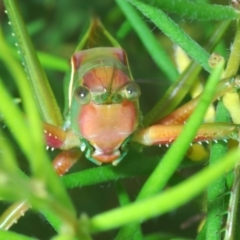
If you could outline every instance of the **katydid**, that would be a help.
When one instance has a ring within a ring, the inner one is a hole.
[[[144,145],[150,145],[169,144],[175,140],[182,130],[183,124],[187,119],[194,109],[199,100],[199,96],[173,112],[164,118],[156,121],[153,125],[145,128],[142,127],[141,120],[142,119],[138,101],[140,94],[140,88],[133,80],[129,68],[126,54],[120,47],[96,47],[91,45],[92,36],[89,34],[97,33],[107,37],[105,30],[99,21],[94,21],[88,31],[89,36],[85,37],[84,42],[79,44],[85,49],[80,51],[78,48],[71,59],[71,74],[68,80],[67,95],[66,114],[65,112],[66,119],[62,128],[53,126],[44,122],[44,128],[47,146],[67,150],[75,147],[84,152],[86,157],[93,162],[99,165],[103,163],[111,163],[116,166],[126,154],[128,142],[134,141]],[[219,123],[205,124],[200,128],[194,141],[198,142],[231,138],[238,139],[238,133],[239,127],[233,124]],[[237,77],[230,79],[225,79],[220,82],[214,99],[217,99],[227,92],[239,87],[239,82]],[[67,166],[63,162],[64,153],[60,153],[61,164],[57,162],[58,157],[54,160],[60,175],[64,174],[69,168],[63,168],[59,166]],[[72,165],[71,161],[75,162],[81,153],[77,153],[76,157],[72,154],[64,159]],[[85,50],[86,46],[91,48]]]

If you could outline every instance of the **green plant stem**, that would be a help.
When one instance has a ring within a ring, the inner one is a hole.
[[[229,153],[229,154],[219,161],[219,163],[215,165],[203,170],[192,177],[179,184],[171,189],[167,190],[163,193],[137,202],[123,207],[119,209],[111,210],[107,212],[94,216],[90,221],[91,226],[91,230],[94,232],[111,229],[130,223],[138,221],[143,221],[151,217],[158,216],[170,210],[174,209],[190,200],[192,198],[196,196],[205,189],[207,185],[215,180],[224,173],[226,169],[230,169],[238,161],[240,150],[238,149]]]
[[[68,62],[64,59],[60,57],[55,56],[44,52],[39,52],[38,50],[37,55],[41,64],[45,69],[49,69],[59,71],[65,72],[69,70],[69,66]],[[17,53],[15,48],[13,47],[11,47],[11,52],[16,58],[20,60],[21,58],[21,56]],[[3,55],[0,55],[0,59],[2,56]]]
[[[240,62],[240,58],[239,54],[240,50],[240,24],[237,24],[236,35],[233,43],[231,47],[231,50],[230,55],[228,60],[226,69],[224,73],[224,77],[232,77],[236,75],[239,68]]]
[[[132,29],[131,25],[129,21],[125,20],[121,25],[116,34],[117,38],[120,39],[124,39],[131,30]]]
[[[206,111],[208,107],[212,100],[212,97],[216,89],[217,84],[221,74],[221,68],[223,67],[223,63],[220,63],[210,76],[210,77],[205,88],[200,101],[198,105],[192,114],[179,137],[177,139],[171,146],[168,152],[164,156],[161,161],[155,169],[142,188],[137,198],[137,200],[143,199],[157,193],[163,189],[169,179],[177,168],[184,156],[187,150],[203,120]],[[124,237],[126,238],[130,237],[133,232],[128,231],[129,235]]]
[[[13,232],[9,231],[0,230],[0,235],[1,239],[5,239],[5,240],[9,239],[14,240],[37,240],[37,238],[29,237],[27,237],[23,235]]]
[[[188,67],[179,77],[168,89],[164,95],[146,115],[143,120],[143,126],[148,126],[170,113],[176,108],[189,91],[201,69],[201,67],[196,62],[192,62]],[[217,26],[215,30],[211,35],[210,39],[207,42],[206,46],[204,47],[207,51],[211,52],[217,44],[221,39],[223,35],[226,31],[230,24],[230,21],[225,21]]]
[[[225,175],[224,175],[218,179],[209,186],[207,190],[207,198],[208,206],[206,227],[206,239],[219,240],[221,239],[221,230],[223,221],[222,216],[225,209],[224,200],[224,194],[226,190],[225,187]],[[213,143],[211,148],[211,152],[209,162],[209,166],[214,166],[221,158],[223,156],[227,153],[228,148],[226,143],[221,142],[217,143]],[[221,100],[218,105],[216,113],[216,122],[229,122],[230,120],[228,113]]]
[[[127,227],[122,227],[118,233],[117,238],[116,236],[115,240],[124,240],[127,238],[124,236],[128,236],[130,231],[130,233],[131,235],[133,230],[134,232],[134,234],[132,236],[132,240],[139,240],[143,239],[143,235],[141,229],[141,227],[139,223],[131,224],[131,225],[130,229],[127,225]],[[127,193],[122,184],[119,183],[119,180],[116,184],[116,188],[119,201],[121,206],[125,206],[131,203]]]
[[[121,207],[122,206],[129,204],[131,202],[129,197],[123,185],[118,181],[117,183],[116,181],[115,188],[117,192],[118,199]]]
[[[15,135],[16,141],[18,141],[21,148],[26,155],[27,157],[31,158],[32,156],[32,149],[27,138],[23,138],[20,136],[24,136],[28,130],[27,126],[19,109],[18,110],[16,106],[13,106],[11,110],[11,103],[13,105],[12,99],[9,95],[5,90],[5,88],[3,85],[2,81],[0,81],[0,93],[2,98],[4,99],[5,103],[0,105],[0,111],[3,115],[7,125],[14,133],[15,130],[18,134]],[[19,119],[16,122],[15,119]],[[12,115],[13,116],[15,117],[13,119]]]
[[[230,54],[226,69],[223,77],[232,77],[236,76],[237,73],[239,68],[240,62],[240,54],[239,56],[240,48],[240,25],[238,22],[237,25],[237,29],[233,44],[232,45]],[[235,124],[240,124],[240,115],[239,110],[240,106],[240,102],[238,94],[234,91],[229,93],[228,93],[223,97],[223,101],[225,106],[228,110],[231,116],[232,120]]]
[[[211,70],[208,64],[209,54],[188,35],[174,22],[161,10],[151,6],[135,0],[129,0],[129,2],[135,6],[138,10],[142,12],[142,14],[148,18],[162,31],[176,44],[180,46],[191,58],[203,67],[206,71],[211,72]]]
[[[240,167],[239,163],[235,166],[234,173],[234,181],[232,186],[230,199],[229,202],[229,210],[226,223],[226,231],[225,235],[224,240],[232,240],[236,239],[235,236],[236,230],[237,232],[236,226],[238,209],[240,193]]]
[[[19,11],[15,0],[4,0],[4,2],[9,19],[15,35],[18,42],[18,46],[20,50],[20,54],[22,55],[23,63],[33,90],[34,89],[36,100],[42,119],[47,122],[53,124],[57,126],[61,126],[63,121],[62,117],[55,98],[48,81],[45,73],[38,59],[35,51],[22,18]]]
[[[225,236],[224,240],[234,239],[236,224],[236,216],[238,209],[239,193],[240,183],[239,178],[240,180],[240,170],[239,163],[235,166],[234,173],[234,177],[232,190],[230,199],[229,203],[229,207],[230,211],[227,217]],[[237,29],[235,38],[233,44],[231,48],[231,52],[229,58],[227,66],[225,71],[224,76],[235,76],[237,73],[239,68],[240,60],[240,54],[239,56],[240,48],[240,25],[238,21],[237,24]],[[240,115],[238,114],[240,105],[239,95],[235,92],[230,92],[232,93],[227,93],[223,98],[224,105],[225,105],[229,112],[234,123],[239,124],[240,122]],[[233,99],[234,97],[234,101],[230,104],[228,104],[229,100],[227,99]]]
[[[178,138],[173,144],[169,150],[164,156],[161,161],[142,188],[137,198],[139,200],[153,195],[159,192],[165,185],[170,177],[177,168],[184,155],[188,148],[190,143],[195,135],[195,133],[202,122],[203,117],[206,110],[211,101],[213,93],[216,88],[217,83],[220,76],[223,64],[219,64],[213,72],[210,77],[202,96],[202,98],[194,112],[185,126],[183,131]],[[129,229],[127,237],[125,234],[125,239],[127,239],[132,235],[135,230],[132,228],[132,233]],[[178,197],[168,198],[171,199],[175,199]],[[132,226],[130,224],[129,228]]]
[[[148,51],[150,56],[152,57],[156,64],[164,73],[169,80],[174,81],[175,81],[178,76],[178,72],[177,72],[176,68],[172,62],[164,48],[162,47],[151,32],[146,24],[136,11],[127,1],[117,0],[116,1],[116,2],[119,6],[125,15],[128,20],[131,24],[133,29],[135,30],[138,35],[144,46]]]
[[[162,189],[177,168],[180,162],[184,156],[187,150],[203,120],[206,111],[208,107],[212,100],[212,97],[221,74],[220,65],[213,72],[210,76],[207,83],[197,107],[196,108],[190,117],[188,121],[184,127],[183,131],[177,139],[171,146],[168,152],[164,156],[161,161],[142,188],[140,194],[138,195],[138,199],[141,199],[156,193]]]
[[[207,226],[206,221],[202,228],[198,235],[197,234],[196,240],[206,240],[206,230]]]
[[[37,157],[34,162],[36,165],[40,162],[36,161],[44,157],[41,151],[33,154],[32,149],[38,151],[39,147],[38,148],[32,145],[38,145],[42,144],[42,151],[43,151],[43,139],[42,132],[40,128],[41,123],[37,109],[35,104],[33,100],[34,98],[33,94],[31,90],[25,74],[23,70],[20,66],[16,59],[12,56],[11,51],[8,45],[4,40],[2,32],[0,32],[0,44],[1,58],[11,74],[20,92],[25,112],[29,115],[28,122],[32,130],[28,135],[32,135],[33,140],[30,146],[28,140],[29,139],[20,139],[28,129],[26,125],[26,120],[23,120],[22,114],[18,110],[18,115],[11,115],[16,117],[14,119],[19,119],[19,123],[15,121],[9,117],[9,121],[8,122],[12,125],[8,127],[17,132],[16,137],[20,143],[21,146],[24,150],[26,155],[30,158],[35,158],[36,154],[37,153]],[[8,108],[6,110],[6,114],[9,114]],[[21,124],[24,127],[21,130]],[[24,145],[25,146],[21,145],[24,140]],[[0,107],[4,108],[7,106],[2,106]],[[22,118],[23,122],[20,122]],[[17,124],[20,127],[16,127]]]
[[[52,193],[64,202],[63,205],[67,205],[70,211],[75,212],[72,204],[64,189],[55,173],[43,147],[43,144],[32,134],[34,128],[37,127],[37,134],[41,133],[40,134],[40,138],[43,139],[40,126],[41,125],[40,120],[36,118],[37,120],[36,126],[30,131],[25,118],[23,117],[22,113],[13,102],[11,97],[6,91],[1,80],[0,85],[1,98],[4,98],[5,103],[0,105],[0,110],[3,114],[6,125],[11,129],[15,138],[20,146],[27,157],[32,168],[33,174],[44,182],[51,189]],[[5,56],[6,62],[11,62],[11,67],[15,67],[13,72],[21,74],[21,72],[18,65],[10,55]],[[25,101],[31,100],[31,92],[29,86],[26,84],[24,89],[20,89],[21,92]],[[27,113],[31,116],[32,110],[36,112],[36,107],[31,106]],[[0,41],[0,49],[2,46],[2,41]],[[39,171],[39,169],[44,169],[44,171]],[[22,85],[24,82],[22,80]],[[18,121],[15,120],[18,119]]]
[[[155,168],[159,161],[159,157],[148,157],[148,164],[146,164],[146,158],[140,153],[133,151],[134,152],[129,152],[127,156],[123,160],[117,167],[117,168],[110,165],[107,165],[96,168],[92,168],[84,170],[79,172],[68,174],[62,177],[62,179],[66,188],[71,188],[87,186],[105,182],[110,181],[117,179],[119,180],[121,179],[130,177],[134,175],[136,176],[140,176],[148,174]]]
[[[192,1],[186,0],[176,0],[172,1],[164,0],[157,0],[153,1],[146,1],[168,12],[174,13],[180,16],[185,19],[198,20],[203,20],[207,21],[214,20],[232,20],[237,19],[240,17],[240,13],[233,8],[229,6],[224,6],[213,4],[201,3],[197,3]]]

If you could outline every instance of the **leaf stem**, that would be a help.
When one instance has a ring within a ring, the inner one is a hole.
[[[166,0],[155,0],[153,5],[157,6],[163,10],[176,14],[180,16],[185,19],[195,20],[199,21],[204,20],[204,21],[219,20],[232,20],[236,19],[240,17],[240,13],[233,8],[229,6],[215,5],[217,4],[197,3],[192,1],[184,0],[176,0],[172,1]]]

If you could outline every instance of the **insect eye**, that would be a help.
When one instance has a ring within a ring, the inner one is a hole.
[[[141,91],[139,87],[136,83],[132,82],[128,84],[125,89],[125,94],[127,99],[130,100],[136,100],[138,97],[139,99],[139,97],[141,93]]]
[[[77,87],[74,93],[74,95],[76,99],[80,104],[84,105],[90,102],[91,100],[91,95],[87,87],[83,86],[78,86],[80,87]]]

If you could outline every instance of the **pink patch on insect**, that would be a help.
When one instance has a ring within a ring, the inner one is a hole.
[[[83,84],[87,87],[88,87],[91,92],[103,92],[110,87],[113,92],[117,90],[126,84],[130,81],[128,76],[122,71],[118,69],[111,67],[105,66],[101,66],[93,69],[86,73],[83,77]]]
[[[91,143],[91,144],[96,150],[93,155],[93,157],[102,162],[111,162],[118,158],[120,154],[118,149],[127,137],[132,134],[138,124],[136,104],[127,100],[120,104],[96,105],[92,103],[83,106],[79,115],[78,122],[79,127],[81,135]]]
[[[66,139],[66,132],[62,129],[59,127],[57,127],[47,123],[43,123],[45,139],[46,143],[46,145],[55,148],[61,148],[64,143]]]
[[[100,162],[105,163],[110,163],[117,159],[120,155],[120,151],[118,150],[117,150],[113,152],[103,152],[96,150],[95,150],[92,156],[95,159]]]
[[[49,133],[45,133],[45,140],[47,145],[51,147],[58,148],[59,148],[63,145],[63,141],[59,139],[55,136],[53,135],[49,135]]]

